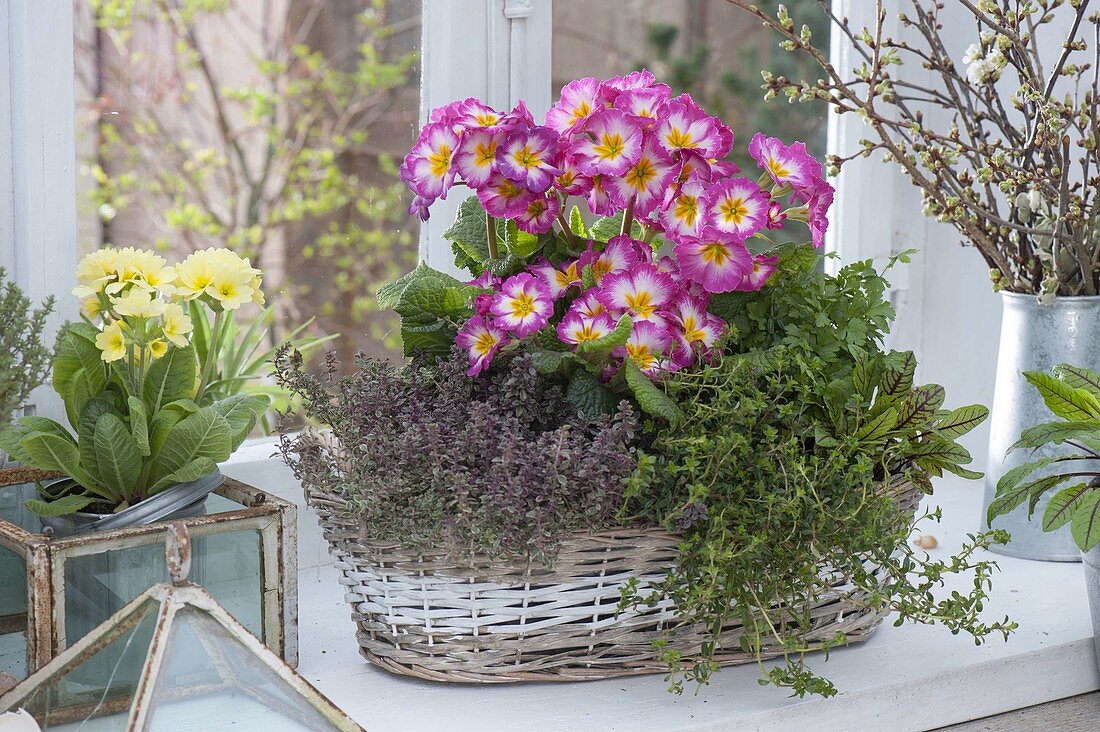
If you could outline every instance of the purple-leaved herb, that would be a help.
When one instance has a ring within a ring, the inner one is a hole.
[[[553,379],[537,372],[526,356],[503,360],[478,378],[467,377],[465,354],[457,350],[442,360],[415,359],[404,367],[358,356],[356,372],[337,379],[335,355],[326,356],[325,374],[316,377],[305,370],[300,355],[284,347],[275,358],[278,383],[301,396],[307,416],[331,428],[333,443],[341,446],[340,460],[319,449],[317,433],[282,432],[281,449],[287,462],[305,486],[342,496],[371,538],[395,540],[414,548],[444,548],[458,555],[483,554],[549,563],[569,532],[617,527],[624,485],[636,465],[634,449],[638,422],[630,404],[623,402],[614,416],[584,418],[574,411]]]

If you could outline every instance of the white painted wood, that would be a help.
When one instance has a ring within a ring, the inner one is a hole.
[[[550,105],[552,1],[545,0],[422,0],[422,67],[420,119],[425,122],[431,109],[457,99],[476,97],[497,109],[508,110],[523,99],[537,119],[542,117]],[[469,193],[463,186],[450,191],[447,199],[433,204],[430,220],[421,226],[420,258],[434,268],[455,273],[450,246],[441,236],[453,220],[459,204]]]
[[[71,0],[9,0],[0,4],[0,264],[7,268],[15,280],[35,302],[52,295],[57,299],[56,311],[50,322],[50,338],[61,323],[76,316],[75,301],[70,295],[76,258],[76,218],[73,65],[73,24]],[[33,392],[30,407],[39,414],[63,419],[61,403],[47,386]]]
[[[580,683],[479,685],[438,684],[394,676],[367,664],[358,656],[354,627],[337,570],[331,565],[303,567],[299,577],[302,650],[299,672],[367,729],[435,730],[490,732],[496,730],[738,730],[929,730],[1100,689],[1081,565],[1035,562],[998,557],[1002,571],[995,576],[993,596],[986,610],[989,618],[1010,615],[1021,627],[1008,643],[995,639],[978,648],[965,636],[953,636],[941,628],[911,625],[895,628],[886,623],[867,644],[832,652],[827,664],[820,655],[811,660],[835,682],[841,693],[831,700],[789,698],[784,691],[756,685],[759,669],[752,665],[723,669],[700,694],[669,695],[660,675]],[[972,529],[981,501],[981,486],[953,478],[939,482],[933,501],[943,507],[944,523],[924,529],[939,539],[939,556],[956,550]],[[296,486],[272,486],[282,495],[302,495]],[[302,526],[317,519],[304,509],[299,515]]]

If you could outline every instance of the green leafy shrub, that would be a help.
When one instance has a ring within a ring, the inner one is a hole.
[[[46,300],[41,307],[32,309],[30,300],[14,282],[6,281],[6,270],[0,266],[0,429],[8,424],[14,412],[25,403],[32,389],[42,384],[48,373],[51,354],[42,337],[47,317],[52,310],[54,302],[52,297]]]
[[[923,493],[931,493],[930,477],[948,471],[964,477],[981,477],[964,467],[972,458],[955,440],[985,419],[986,408],[976,405],[949,411],[942,409],[944,390],[937,385],[913,386],[915,359],[911,353],[882,352],[879,342],[893,312],[882,297],[885,282],[866,261],[843,268],[835,278],[810,269],[788,268],[772,287],[730,298],[743,324],[758,323],[732,336],[724,357],[704,367],[672,373],[663,386],[684,414],[675,427],[650,424],[650,441],[627,490],[624,520],[658,524],[684,533],[680,562],[657,592],[635,588],[624,597],[624,604],[647,604],[665,596],[674,600],[684,623],[701,623],[713,640],[692,660],[665,647],[673,689],[681,689],[684,679],[705,683],[716,667],[719,634],[724,623],[739,619],[744,626],[740,649],[758,655],[765,645],[781,649],[787,663],[767,670],[765,681],[802,693],[834,694],[833,685],[806,667],[806,652],[845,643],[844,635],[802,637],[811,626],[809,607],[834,594],[837,578],[866,594],[870,609],[897,612],[897,621],[939,622],[953,632],[968,632],[978,641],[992,633],[1008,633],[1016,626],[1007,619],[987,624],[979,618],[995,564],[974,558],[975,552],[1005,538],[1003,531],[971,536],[957,556],[935,561],[907,543],[915,521],[911,505],[898,505],[889,487],[893,476],[913,482]],[[973,574],[973,590],[941,597],[937,593],[946,575]],[[917,519],[939,519],[938,512],[923,512]]]
[[[988,508],[987,522],[1008,513],[1027,501],[1029,519],[1043,495],[1053,492],[1042,517],[1043,531],[1054,531],[1069,523],[1075,541],[1082,551],[1087,551],[1100,544],[1100,472],[1095,461],[1100,460],[1100,373],[1062,363],[1049,374],[1038,371],[1024,372],[1024,376],[1041,394],[1047,407],[1059,419],[1026,428],[1012,448],[1035,450],[1063,445],[1075,448],[1071,453],[1041,457],[1009,470],[998,482],[995,499]]]

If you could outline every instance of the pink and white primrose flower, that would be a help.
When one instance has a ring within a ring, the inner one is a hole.
[[[592,318],[604,313],[608,312],[606,307],[598,298],[597,290],[594,288],[586,292],[576,299],[570,307],[569,314],[574,314],[580,317],[588,318]]]
[[[591,270],[596,283],[600,284],[606,275],[625,272],[638,263],[648,261],[647,247],[625,235],[620,235],[610,239],[602,250],[596,250],[590,240],[586,251],[580,256],[579,265],[582,271],[585,266],[591,266]]]
[[[610,198],[608,192],[605,188],[604,183],[604,178],[601,174],[590,177],[591,186],[585,196],[585,200],[591,212],[598,216],[609,216],[614,215],[617,211],[615,204]]]
[[[658,142],[667,150],[674,153],[684,149],[703,152],[710,146],[716,144],[712,138],[716,133],[715,120],[699,111],[695,105],[686,103],[682,95],[668,103],[666,112],[657,129]]]
[[[605,174],[609,176],[618,176],[624,174],[638,159],[642,151],[643,138],[641,125],[618,109],[604,109],[589,117],[584,128],[586,134],[578,138],[575,146],[580,170],[587,174]]]
[[[505,120],[505,115],[483,103],[479,100],[471,97],[463,101],[458,108],[455,123],[466,128],[482,128],[492,132],[506,125]]]
[[[519,184],[498,173],[494,173],[486,185],[476,190],[476,194],[483,207],[489,215],[498,218],[513,218],[524,213],[535,195]]]
[[[470,376],[476,376],[486,369],[500,349],[509,342],[508,334],[490,319],[479,316],[474,316],[467,321],[457,335],[456,340],[457,345],[467,350],[470,366],[466,373]]]
[[[498,170],[506,177],[521,184],[533,193],[543,193],[549,188],[560,171],[552,164],[557,154],[557,135],[552,131],[544,127],[532,128],[517,128],[506,135],[496,150]]]
[[[668,309],[675,327],[672,360],[680,367],[687,366],[694,362],[696,352],[705,353],[716,343],[725,325],[723,320],[707,312],[707,298],[682,295]]]
[[[590,341],[597,340],[611,334],[615,329],[616,323],[606,312],[587,317],[571,310],[562,320],[557,327],[557,336],[562,342],[575,345]]]
[[[497,169],[496,156],[501,135],[478,129],[468,129],[464,134],[457,150],[454,162],[457,172],[469,186],[475,190],[486,186]]]
[[[565,155],[558,165],[559,173],[554,182],[554,187],[567,195],[585,196],[591,189],[593,184],[591,177],[581,173],[576,157],[572,155]]]
[[[561,207],[560,201],[556,195],[548,196],[538,196],[532,199],[522,213],[517,214],[514,220],[520,230],[532,234],[541,234],[550,231]]]
[[[777,256],[754,255],[752,266],[736,289],[740,291],[757,291],[761,289],[777,268],[779,260]]]
[[[612,351],[613,355],[631,359],[646,375],[653,375],[662,367],[665,355],[669,350],[672,343],[671,335],[666,327],[650,322],[643,321],[634,323],[630,337],[625,345]]]
[[[513,276],[504,282],[499,293],[495,296],[491,311],[496,318],[498,324],[518,338],[524,338],[545,326],[553,312],[553,302],[546,284],[531,274],[523,272]]]
[[[446,193],[453,183],[455,172],[452,164],[454,155],[459,143],[459,138],[447,123],[427,124],[422,131],[417,143],[403,161],[407,172],[408,182],[416,194],[427,199],[445,198]]]
[[[561,267],[556,266],[544,258],[529,267],[546,285],[553,300],[556,301],[562,297],[570,287],[581,285],[581,270],[582,266],[580,260],[574,260]]]
[[[643,69],[624,75],[613,77],[604,82],[606,88],[619,92],[626,91],[632,89],[639,89],[653,86],[656,82],[654,75],[646,69]]]
[[[689,181],[680,186],[678,194],[674,188],[668,190],[665,204],[660,211],[659,216],[667,234],[673,236],[693,236],[697,234],[700,228],[702,220],[702,198],[705,191],[704,185],[697,181]]]
[[[808,189],[814,186],[816,182],[822,179],[822,169],[820,163],[806,152],[806,146],[798,141],[788,146],[778,139],[765,136],[763,133],[756,133],[748,146],[748,152],[765,171],[770,175],[777,185],[789,184],[793,189]]]
[[[661,319],[659,310],[673,299],[677,293],[676,283],[670,275],[658,271],[654,264],[644,263],[632,267],[629,271],[607,275],[601,284],[598,294],[599,299],[611,312],[629,312],[634,320],[657,321]]]
[[[671,95],[671,88],[664,84],[656,84],[650,87],[635,89],[630,89],[619,93],[614,102],[614,107],[633,117],[647,129],[653,129],[664,115],[666,107]]]
[[[767,222],[769,198],[754,181],[744,178],[739,178],[724,181],[710,188],[703,197],[704,217],[706,224],[741,241],[747,239],[764,228]]]
[[[752,269],[753,259],[743,243],[730,241],[729,236],[711,227],[706,227],[695,237],[685,237],[675,243],[674,252],[680,265],[681,275],[702,285],[705,290],[713,293],[734,291],[740,285],[744,276]]]
[[[562,90],[559,100],[546,114],[545,125],[563,135],[580,128],[593,114],[602,109],[610,102],[609,91],[600,80],[592,77],[586,77],[569,82]]]
[[[608,193],[612,201],[624,209],[629,205],[631,199],[635,199],[634,210],[636,216],[646,216],[659,206],[674,175],[674,166],[671,158],[665,150],[657,145],[651,135],[646,134],[642,151],[636,162],[621,175],[610,179],[608,187]]]
[[[807,224],[811,232],[813,248],[820,248],[824,243],[824,237],[827,231],[829,223],[827,213],[833,201],[834,195],[834,187],[821,180],[818,185],[809,196],[807,204]]]

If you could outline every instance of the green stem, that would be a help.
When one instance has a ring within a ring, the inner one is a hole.
[[[642,241],[647,244],[651,243],[657,232],[657,228],[650,226],[643,226],[644,230]]]
[[[632,227],[634,219],[634,212],[636,197],[632,197],[630,200],[624,213],[620,234],[624,235],[631,236],[632,232]]]
[[[496,230],[496,219],[486,212],[486,229],[489,258],[494,259],[498,258],[498,254]]]
[[[195,402],[200,404],[208,387],[213,368],[218,356],[221,334],[224,324],[224,317],[225,311],[220,309],[216,312],[213,325],[211,329],[207,347],[206,360],[203,366],[199,387],[196,393]]]

